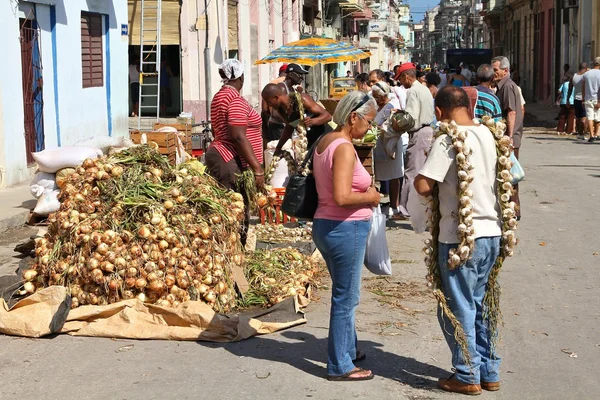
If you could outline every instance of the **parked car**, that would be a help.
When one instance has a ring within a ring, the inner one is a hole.
[[[358,90],[358,88],[354,79],[355,78],[335,78],[330,81],[329,92],[329,98],[336,99],[340,99],[348,93],[352,91]]]

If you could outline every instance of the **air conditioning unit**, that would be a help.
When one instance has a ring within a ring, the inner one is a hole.
[[[579,6],[579,0],[563,0],[563,8],[578,8]]]

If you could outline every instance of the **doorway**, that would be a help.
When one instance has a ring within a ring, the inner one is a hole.
[[[44,150],[43,103],[43,94],[42,65],[39,41],[40,36],[38,27],[35,18],[20,18],[20,34],[21,54],[22,76],[23,100],[24,112],[24,126],[26,150],[27,163],[30,164],[34,163],[32,153]]]

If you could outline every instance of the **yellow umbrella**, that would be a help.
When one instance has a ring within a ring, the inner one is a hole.
[[[342,42],[327,38],[312,37],[289,43],[275,50],[261,60],[257,60],[254,64],[263,64],[279,62],[294,63],[311,66],[318,64],[327,64],[340,62],[355,61],[362,59],[369,58],[372,54],[357,48],[348,43]]]

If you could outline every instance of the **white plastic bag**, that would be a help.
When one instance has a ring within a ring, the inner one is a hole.
[[[427,229],[430,210],[428,206],[429,198],[420,195],[413,189],[409,191],[407,203],[407,210],[410,216],[411,225],[415,233],[418,234],[424,233]]]
[[[381,211],[380,205],[372,209],[373,213],[371,230],[367,242],[365,257],[365,265],[370,272],[377,275],[391,275],[392,273],[391,260],[389,254],[386,235],[386,218]]]
[[[56,190],[58,188],[56,182],[54,174],[43,172],[37,172],[34,176],[30,184],[30,192],[32,196],[38,199],[44,194],[44,192]]]
[[[282,188],[286,187],[290,176],[288,167],[288,163],[286,159],[282,157],[277,164],[274,171],[271,180],[266,183],[275,188]],[[274,155],[274,150],[270,149],[265,149],[264,154],[265,166],[270,166]],[[288,152],[293,156],[293,153],[290,149]]]
[[[101,150],[97,148],[73,146],[69,146],[45,150],[31,154],[38,165],[38,169],[43,172],[54,173],[63,168],[73,168],[81,165],[86,158],[90,158],[95,159],[103,154]]]
[[[53,191],[47,191],[39,198],[35,208],[33,211],[36,214],[42,216],[46,216],[54,212],[58,211],[60,207],[60,203],[57,197],[59,193],[58,189]]]

